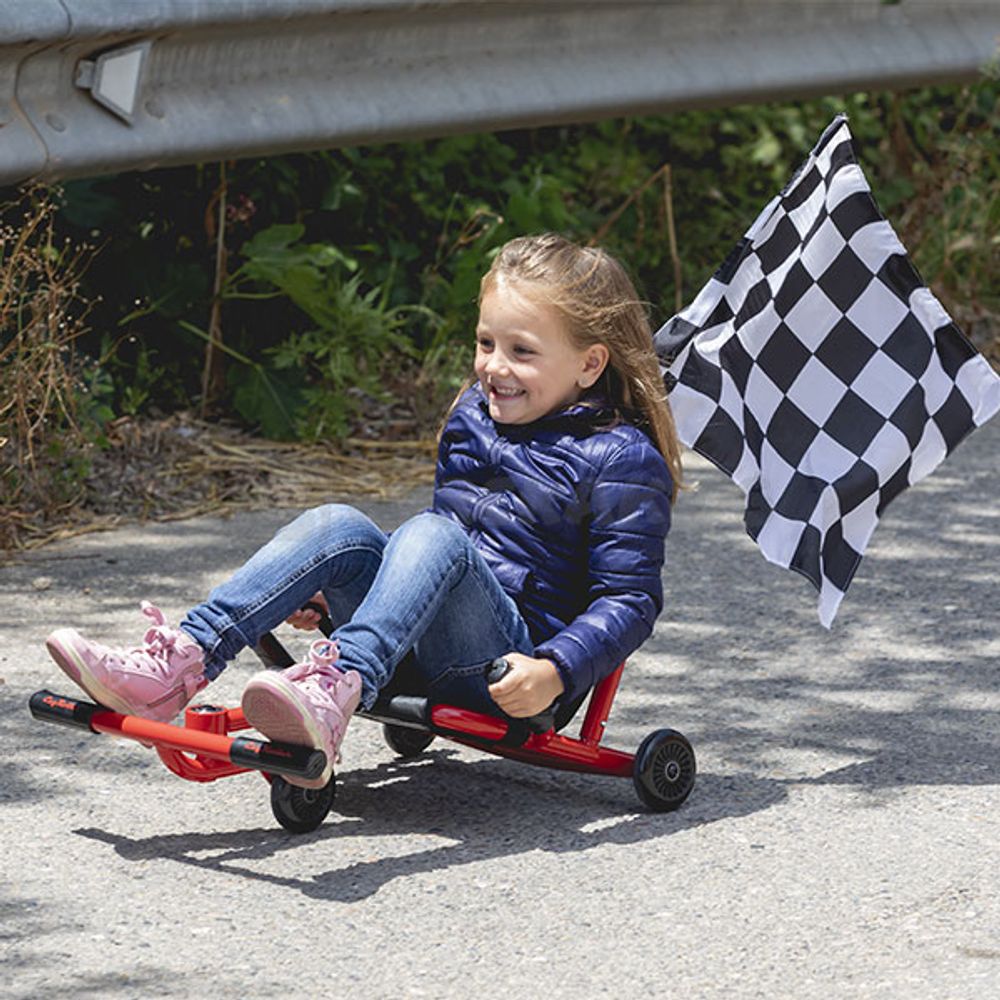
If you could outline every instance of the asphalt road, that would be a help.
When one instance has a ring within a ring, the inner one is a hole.
[[[271,818],[265,781],[252,773],[204,785],[179,780],[139,745],[32,722],[25,701],[37,687],[68,688],[41,646],[48,629],[66,622],[113,641],[132,642],[141,630],[138,600],[155,598],[174,619],[292,515],[279,511],[124,529],[60,544],[0,570],[0,816],[1,996],[14,998],[85,997],[576,997],[589,996],[981,998],[1000,995],[1000,474],[1000,419],[972,435],[940,470],[891,506],[830,633],[817,623],[813,591],[800,577],[767,565],[742,531],[740,493],[704,463],[690,463],[702,486],[678,505],[666,576],[668,606],[652,638],[631,662],[609,724],[607,742],[632,751],[647,731],[667,724],[687,733],[699,753],[700,781],[688,803],[674,815],[643,814],[629,781],[543,771],[437,741],[419,762],[396,764],[376,725],[357,719],[348,735],[334,815],[313,835],[289,836]],[[246,654],[215,685],[213,699],[234,703],[256,661]],[[399,504],[365,504],[386,527],[424,506],[423,494]]]

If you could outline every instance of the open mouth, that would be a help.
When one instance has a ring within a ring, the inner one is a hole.
[[[516,398],[525,394],[523,389],[503,387],[490,384],[489,387],[490,398],[498,400],[508,400]]]

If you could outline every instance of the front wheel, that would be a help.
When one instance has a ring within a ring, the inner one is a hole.
[[[388,746],[400,757],[405,759],[415,757],[422,753],[434,740],[435,734],[429,731],[385,723],[383,727],[383,735]]]
[[[316,829],[323,821],[331,809],[335,796],[335,777],[332,773],[327,785],[315,789],[305,788],[291,784],[282,777],[276,775],[271,778],[271,805],[274,816],[282,827],[293,833],[308,833]]]
[[[660,812],[672,811],[680,807],[690,793],[695,783],[696,765],[695,755],[690,743],[681,733],[668,729],[651,732],[638,747],[633,764],[633,782],[639,798],[648,809]]]

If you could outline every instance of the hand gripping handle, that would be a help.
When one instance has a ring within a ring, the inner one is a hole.
[[[531,732],[539,734],[547,732],[554,727],[554,714],[551,707],[533,716],[518,720],[525,723]],[[491,685],[498,682],[513,669],[506,657],[496,657],[487,668],[486,677],[487,684]]]
[[[320,631],[328,638],[334,630],[334,625],[325,608],[317,602],[310,601],[303,605],[303,610],[309,610],[317,612],[320,616],[317,626]]]

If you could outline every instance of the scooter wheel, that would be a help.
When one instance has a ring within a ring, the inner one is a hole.
[[[410,758],[418,756],[433,742],[436,734],[424,730],[395,725],[387,723],[383,725],[383,735],[386,743],[399,757]]]
[[[271,778],[271,805],[274,816],[280,825],[292,833],[307,833],[313,831],[323,822],[330,810],[335,797],[335,777],[332,773],[327,785],[315,789],[305,788],[291,784],[282,777],[276,775]]]
[[[690,743],[681,733],[667,728],[650,733],[639,746],[633,762],[633,782],[639,798],[648,809],[659,812],[672,811],[680,807],[690,793],[695,783],[696,765],[695,755]]]

